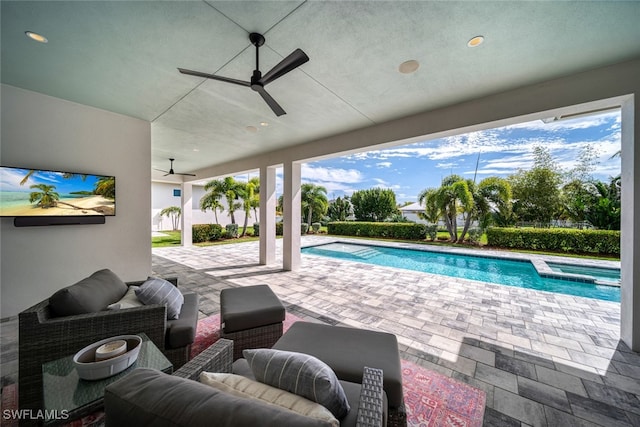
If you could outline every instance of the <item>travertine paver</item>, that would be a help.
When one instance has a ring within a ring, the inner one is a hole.
[[[640,355],[632,352],[619,339],[620,305],[617,303],[550,293],[308,255],[302,255],[302,266],[297,272],[282,271],[282,240],[277,240],[276,265],[264,266],[258,265],[258,242],[206,247],[153,249],[153,272],[162,276],[179,276],[181,287],[199,292],[201,296],[201,317],[218,312],[220,289],[267,283],[283,301],[289,310],[302,317],[330,323],[386,331],[398,335],[402,357],[485,390],[487,394],[485,426],[543,426],[640,425],[640,375]],[[303,245],[336,239],[304,236]],[[522,258],[531,258],[539,265],[541,259],[549,257],[517,255]],[[464,254],[464,248],[437,249]],[[514,256],[493,251],[491,256]],[[410,248],[410,244],[392,244]],[[595,260],[591,265],[603,265]],[[3,377],[5,372],[3,351]]]

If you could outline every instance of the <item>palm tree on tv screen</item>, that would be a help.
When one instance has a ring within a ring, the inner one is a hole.
[[[30,193],[30,203],[38,202],[35,204],[44,209],[56,206],[58,201],[60,197],[58,193],[54,191],[56,187],[51,185],[41,184],[30,185],[30,189],[38,189],[41,191],[35,191]]]
[[[95,186],[94,193],[102,196],[109,199],[115,199],[115,177],[100,177],[100,179],[96,182]]]

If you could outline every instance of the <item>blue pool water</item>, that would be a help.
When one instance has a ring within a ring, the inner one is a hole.
[[[618,302],[620,301],[620,288],[553,278],[541,277],[530,262],[468,255],[461,255],[436,252],[341,243],[331,243],[323,245],[303,248],[302,253],[356,261],[371,264],[405,269],[505,285]]]

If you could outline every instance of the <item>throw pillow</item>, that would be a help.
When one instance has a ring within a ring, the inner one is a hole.
[[[252,349],[243,351],[244,358],[248,361],[256,380],[291,392],[307,398],[324,406],[335,416],[339,419],[345,416],[350,409],[345,393],[335,374],[331,368],[319,359],[307,354],[269,349]]]
[[[137,298],[145,305],[154,304],[167,305],[167,319],[178,319],[180,314],[181,308],[184,302],[184,297],[177,287],[164,279],[149,277],[147,281],[142,284],[139,289],[135,291]]]
[[[313,402],[303,397],[275,387],[255,381],[239,375],[224,373],[219,373],[201,372],[199,380],[201,383],[209,385],[223,391],[240,397],[256,399],[285,408],[305,416],[327,422],[334,427],[339,427],[339,422],[328,409],[318,403]]]
[[[110,310],[115,310],[124,309],[142,306],[144,305],[137,297],[135,293],[138,288],[140,287],[136,286],[129,286],[127,293],[117,302],[112,304],[107,307]]]
[[[75,284],[59,290],[49,298],[49,302],[53,316],[66,316],[96,312],[106,309],[107,306],[120,299],[127,292],[127,285],[114,273],[108,269],[104,269],[95,272],[90,276],[81,280]]]

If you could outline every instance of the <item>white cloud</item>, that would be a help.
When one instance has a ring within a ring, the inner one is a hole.
[[[380,168],[388,168],[392,166],[392,162],[380,162],[375,164]]]
[[[301,172],[302,180],[314,183],[317,181],[343,183],[357,183],[362,181],[363,177],[361,172],[355,169],[330,168],[318,166],[314,166],[307,164],[303,164]]]

